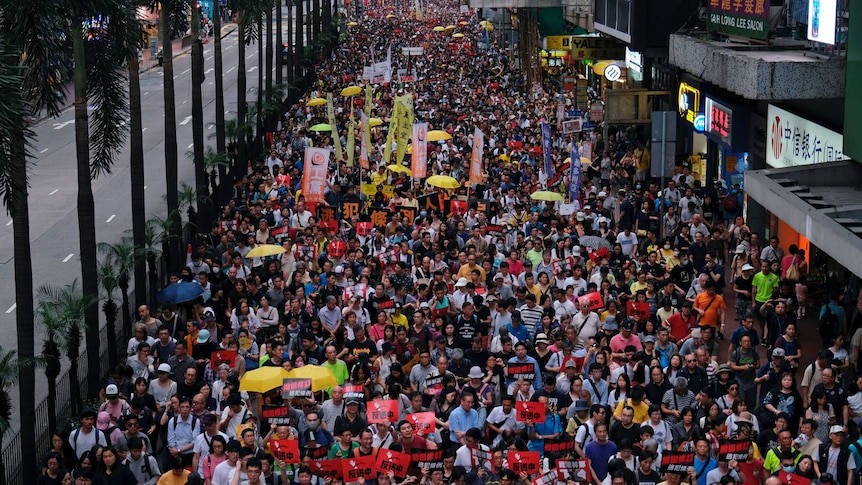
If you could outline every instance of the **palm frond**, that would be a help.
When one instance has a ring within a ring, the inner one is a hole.
[[[120,44],[110,36],[103,37],[86,42],[87,86],[88,104],[95,106],[90,116],[91,176],[94,178],[110,172],[115,158],[124,144],[128,133],[128,128],[125,122],[129,114],[129,106],[125,73],[120,67],[126,59]],[[115,24],[110,21],[109,28]]]
[[[32,147],[31,140],[33,133],[24,123],[24,116],[30,111],[22,95],[22,85],[25,75],[23,67],[19,63],[19,56],[12,46],[3,43],[0,47],[0,198],[9,211],[14,213],[27,196],[27,173],[20,173],[20,167],[27,155],[27,151]],[[25,153],[19,153],[22,148],[22,139]]]
[[[196,189],[192,186],[185,182],[180,183],[180,189],[178,192],[178,197],[179,207],[181,211],[191,206],[197,202],[197,193]]]
[[[116,291],[119,285],[117,272],[112,264],[101,264],[98,269],[98,273],[99,285],[105,297],[109,300],[113,300]]]
[[[40,305],[45,305],[52,311],[56,312],[57,318],[65,322],[71,327],[79,329],[86,325],[85,318],[86,309],[98,302],[98,295],[92,295],[84,294],[76,279],[71,283],[62,287],[45,284],[41,286],[37,289],[37,295],[40,300]]]

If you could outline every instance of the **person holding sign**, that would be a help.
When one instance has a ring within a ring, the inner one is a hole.
[[[562,434],[563,430],[559,414],[552,412],[547,412],[543,422],[534,422],[530,420],[526,422],[527,429],[530,440],[528,446],[529,451],[537,451],[544,455],[545,440],[557,440]],[[548,396],[544,395],[538,397],[538,402],[543,405],[547,406],[548,402]]]

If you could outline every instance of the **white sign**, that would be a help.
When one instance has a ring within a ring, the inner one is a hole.
[[[634,72],[641,73],[643,64],[643,55],[637,51],[633,51],[626,47],[626,66],[629,70]]]
[[[770,104],[768,108],[767,123],[767,164],[772,167],[779,168],[815,164],[849,159],[843,154],[843,135],[813,122]]]
[[[581,119],[573,119],[564,121],[563,120],[562,126],[562,130],[564,134],[576,132],[582,132],[582,124]]]
[[[605,68],[604,74],[607,80],[613,82],[617,81],[621,77],[622,71],[620,67],[614,64],[611,64]]]
[[[835,38],[837,7],[837,0],[809,0],[808,27],[807,38],[812,41],[833,45],[835,44]]]
[[[422,56],[424,52],[424,47],[402,47],[402,55],[409,56]]]

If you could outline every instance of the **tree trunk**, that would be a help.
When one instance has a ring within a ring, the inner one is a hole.
[[[303,61],[304,57],[304,30],[303,28],[305,20],[303,13],[303,5],[306,0],[293,0],[296,8],[295,17],[295,50],[293,58],[295,82],[301,79],[304,75]]]
[[[306,3],[305,8],[304,25],[305,23],[305,37],[306,45],[311,46],[315,38],[313,35],[313,21],[312,0],[299,0]]]
[[[214,43],[213,47],[215,87],[215,115],[216,149],[217,153],[227,153],[226,137],[225,132],[225,112],[224,91],[223,86],[224,82],[223,78],[222,37],[221,30],[222,26],[221,19],[221,10],[219,6],[217,15],[213,15]],[[228,181],[228,168],[224,166],[219,166],[218,170],[219,178],[219,184],[218,197],[215,199],[220,202],[225,200],[229,197],[231,185]],[[214,211],[218,213],[218,207]]]
[[[172,218],[174,223],[171,228],[171,233],[174,237],[163,255],[168,268],[180,260],[181,230],[181,223],[179,211],[178,188],[178,164],[174,78],[172,44],[173,25],[163,3],[163,12],[160,16],[160,32],[162,36],[163,54],[163,78],[164,86],[163,91],[165,115],[164,120],[165,173],[166,197],[168,217]]]
[[[264,45],[265,47],[265,61],[264,66],[260,66],[261,68],[265,68],[265,84],[266,88],[265,95],[267,101],[271,100],[273,87],[273,77],[272,73],[273,67],[273,53],[274,49],[273,44],[273,4],[270,3],[265,20],[266,24],[266,40]],[[280,19],[280,8],[278,14]]]
[[[283,11],[283,4],[284,0],[275,0],[274,4],[275,10],[276,32],[275,74],[275,84],[279,85],[283,84],[283,54],[284,46],[282,17]],[[272,56],[270,53],[270,59]]]
[[[131,318],[130,300],[129,299],[128,287],[129,275],[125,274],[126,275],[120,275],[120,282],[119,286],[121,290],[122,300],[121,306],[123,335],[125,341],[132,337],[131,336],[132,325]]]
[[[80,379],[78,373],[78,349],[80,345],[80,332],[77,327],[71,330],[70,338],[68,343],[69,347],[67,351],[67,356],[70,362],[69,374],[70,382],[71,415],[77,416],[81,409],[82,402],[80,389],[81,385]],[[99,381],[89,381],[91,384],[87,387],[95,387],[98,394]]]
[[[26,177],[20,176],[11,178],[10,183],[13,189],[9,197],[8,207],[13,223],[14,282],[15,288],[17,349],[19,360],[25,361],[33,358],[35,353],[33,286],[33,281],[29,225],[28,185]],[[31,366],[23,366],[19,371],[19,407],[23,410],[35,409],[35,368]],[[27,170],[27,160],[24,136],[19,136],[14,146],[15,150],[10,159],[10,173],[24,174]],[[19,417],[22,430],[35,430],[36,423],[35,412],[20,412]],[[36,450],[36,439],[34,433],[21,433],[21,445],[23,450]],[[24,470],[36,470],[36,453],[22,453]],[[5,478],[5,472],[2,468],[2,458],[0,458],[0,478]]]
[[[158,308],[158,304],[157,297],[159,289],[159,278],[156,266],[156,256],[151,254],[146,257],[148,269],[149,295],[149,307],[152,309]],[[155,248],[151,248],[151,250],[155,250]]]
[[[78,194],[77,199],[77,208],[79,231],[79,239],[83,295],[97,295],[99,291],[96,248],[94,199],[92,191],[89,155],[89,133],[86,90],[87,86],[84,38],[80,33],[75,34],[74,28],[72,36],[75,62],[74,77],[74,104]],[[100,367],[99,310],[97,304],[93,303],[85,311],[84,323],[88,364],[88,381],[95,383],[100,382]],[[90,397],[95,397],[99,389],[90,389]]]
[[[293,0],[284,0],[287,10],[286,28],[287,36],[288,61],[286,65],[287,71],[287,76],[286,76],[288,84],[294,84],[295,42],[293,36],[295,25],[293,19],[294,19],[293,10]]]
[[[265,88],[264,79],[264,47],[263,38],[264,34],[263,17],[257,20],[259,36],[257,44],[258,56],[258,67],[257,71],[258,75],[257,90],[257,114],[255,122],[255,149],[252,153],[255,159],[263,159],[262,153],[267,152],[264,148],[265,141],[264,132],[264,118],[262,110],[264,101],[264,92]]]
[[[321,33],[321,5],[320,0],[312,0],[312,14],[313,34],[312,38],[315,42],[319,41]],[[316,64],[317,59],[314,59]]]
[[[141,96],[139,70],[139,62],[136,55],[130,55],[128,61],[130,136],[130,182],[133,247],[137,250],[146,247],[146,232],[144,186],[145,182],[141,104]],[[144,304],[147,300],[146,262],[141,258],[136,257],[134,268],[134,291],[137,304]],[[128,313],[128,309],[124,309],[124,317]],[[126,292],[125,297],[129,299]]]
[[[238,34],[237,49],[238,55],[237,78],[237,123],[241,125],[245,124],[247,120],[246,87],[246,66],[245,57],[246,38],[244,30],[244,25],[246,21],[242,16],[242,13],[237,13],[238,18]],[[233,182],[240,180],[245,173],[248,161],[246,142],[246,135],[239,135],[237,141],[237,159],[233,162],[234,172]]]
[[[204,65],[203,46],[200,36],[200,9],[192,8],[192,38],[191,65],[192,87],[192,132],[195,173],[195,181],[197,197],[197,226],[202,231],[208,230],[211,220],[211,209],[206,168],[204,162],[204,124],[203,113],[202,84],[204,80]]]
[[[111,297],[104,302],[102,309],[106,319],[106,331],[108,340],[107,345],[109,364],[110,369],[114,369],[118,363],[116,329],[116,318],[118,309],[116,304]]]

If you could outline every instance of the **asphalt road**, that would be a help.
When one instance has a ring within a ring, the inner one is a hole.
[[[30,190],[31,249],[35,289],[44,284],[62,286],[80,278],[81,272],[78,242],[76,164],[73,108],[68,108],[58,117],[44,120],[33,126],[36,136],[29,173]],[[146,216],[166,216],[165,192],[163,72],[159,67],[140,73],[145,167]],[[97,240],[112,243],[129,234],[131,229],[129,152],[128,143],[117,158],[111,173],[92,181],[95,203]],[[3,211],[0,215],[0,346],[5,349],[16,349],[13,237],[11,217]],[[192,149],[190,54],[184,53],[175,57],[174,62],[177,131],[179,162],[179,181],[194,185],[194,166],[185,153]],[[228,120],[236,117],[237,43],[235,25],[224,26],[222,43],[225,113]],[[215,97],[213,44],[211,40],[204,48],[206,78],[203,84],[205,144],[215,148],[215,140],[207,138],[213,132]],[[256,101],[258,45],[246,46],[247,101]],[[42,373],[37,371],[37,403],[47,395],[46,384]],[[37,355],[41,348],[41,334],[37,327],[36,348]],[[17,410],[17,389],[12,389],[13,404]],[[14,418],[17,426],[17,411]]]

